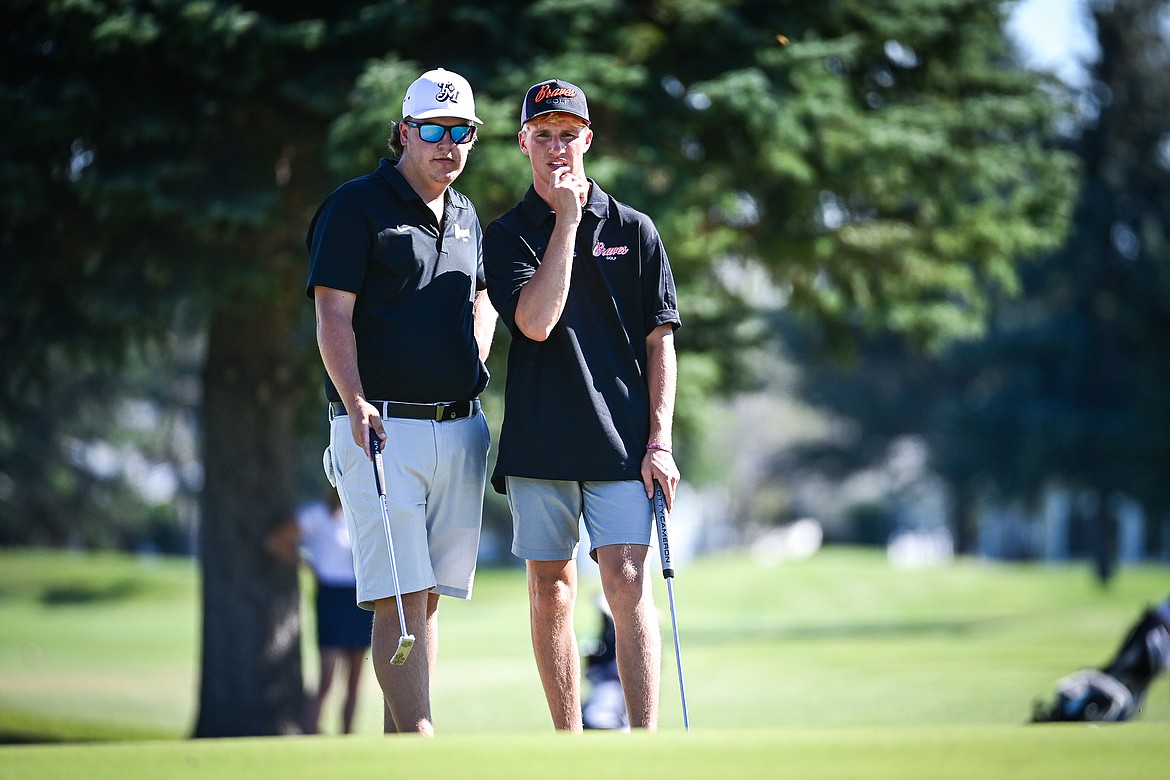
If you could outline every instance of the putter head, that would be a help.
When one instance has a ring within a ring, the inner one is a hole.
[[[415,637],[409,634],[401,636],[396,651],[390,660],[390,664],[400,666],[405,663],[415,642]]]

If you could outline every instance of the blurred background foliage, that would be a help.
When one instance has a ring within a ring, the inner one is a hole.
[[[446,66],[471,80],[485,125],[458,188],[472,197],[485,224],[522,197],[531,175],[515,144],[520,98],[529,84],[555,74],[586,89],[597,133],[587,170],[607,190],[655,217],[679,281],[682,315],[677,450],[687,482],[721,496],[717,514],[744,533],[810,514],[825,521],[830,540],[879,542],[909,520],[890,485],[933,485],[944,497],[931,521],[950,528],[961,551],[976,551],[985,508],[1021,502],[1027,515],[1057,486],[1091,533],[1075,552],[1109,554],[1119,495],[1140,503],[1147,519],[1141,549],[1164,556],[1170,431],[1167,330],[1170,199],[1170,106],[1165,1],[1119,0],[1091,2],[1101,55],[1086,85],[1070,86],[1021,66],[1003,27],[1013,3],[978,0],[836,0],[820,3],[707,0],[484,2],[202,2],[106,0],[4,0],[0,140],[0,544],[194,551],[199,523],[265,523],[325,489],[319,463],[325,429],[311,306],[304,294],[304,231],[315,207],[338,183],[375,166],[407,84],[427,67]],[[220,517],[234,487],[205,479],[209,463],[232,464],[247,432],[204,406],[206,388],[226,381],[233,364],[274,379],[251,400],[292,410],[255,468],[294,473],[293,489],[257,490],[242,519]],[[508,338],[500,330],[490,363],[489,416],[498,427]],[[489,494],[487,526],[507,534],[507,505]],[[850,492],[863,474],[882,474],[884,489]],[[899,453],[912,456],[912,477],[894,475]]]

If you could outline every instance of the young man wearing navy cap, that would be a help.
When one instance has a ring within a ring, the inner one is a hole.
[[[479,220],[472,202],[450,187],[464,168],[478,124],[471,87],[460,75],[438,68],[423,74],[409,88],[403,102],[403,120],[393,125],[389,144],[398,161],[383,159],[375,171],[339,186],[318,209],[307,234],[311,260],[306,292],[315,302],[318,344],[325,368],[331,430],[325,466],[338,490],[351,535],[359,605],[374,612],[371,659],[386,702],[385,731],[433,733],[429,687],[436,660],[439,594],[470,599],[479,542],[489,434],[477,397],[489,381],[485,362],[497,318],[485,293]],[[401,666],[389,664],[401,635],[387,540],[371,459],[370,432],[378,436],[382,450],[395,560],[407,626],[421,626],[415,649]]]
[[[661,483],[669,508],[680,476],[670,451],[676,374],[673,332],[680,325],[673,276],[659,234],[650,218],[609,196],[585,174],[584,159],[593,139],[585,93],[573,83],[555,79],[533,85],[525,95],[518,138],[521,151],[530,159],[534,183],[520,203],[487,227],[484,239],[485,273],[492,302],[511,333],[505,409],[493,486],[508,495],[514,526],[513,553],[527,561],[532,646],[555,728],[581,731],[580,663],[573,625],[579,521],[583,518],[616,629],[617,659],[632,728],[657,728],[661,641],[647,566],[653,522],[653,482]]]

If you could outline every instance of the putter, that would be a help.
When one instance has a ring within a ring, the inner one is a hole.
[[[665,498],[661,485],[655,479],[654,505],[663,575],[667,583],[668,595],[673,632],[677,671],[682,705],[684,727],[689,733],[689,716],[683,674],[678,626],[673,588],[674,570],[672,564],[667,529],[667,516]]]
[[[390,664],[400,666],[404,664],[415,642],[415,637],[407,632],[405,617],[401,601],[401,592],[395,559],[388,508],[382,456],[378,436],[371,427],[370,434],[371,451],[374,457],[374,469],[376,484],[380,500],[394,589],[394,593],[400,624],[401,636],[396,650],[390,660]]]

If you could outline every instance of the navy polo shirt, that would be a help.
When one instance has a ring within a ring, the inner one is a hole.
[[[389,160],[384,158],[374,172],[347,182],[335,190],[316,211],[306,238],[310,259],[306,293],[313,298],[315,285],[357,293],[353,316],[359,373],[367,399],[425,403],[471,400],[487,385],[488,371],[479,358],[473,326],[473,303],[475,292],[485,287],[482,259],[482,231],[475,208],[467,197],[450,188],[446,191],[442,231],[429,208]],[[340,401],[340,396],[326,373],[325,388],[329,401]]]
[[[649,217],[610,197],[593,182],[577,233],[569,291],[562,317],[544,342],[528,339],[514,324],[519,293],[539,265],[555,224],[555,213],[532,187],[519,204],[488,226],[484,238],[484,261],[489,297],[511,334],[503,420],[493,487],[505,493],[505,476],[556,480],[613,481],[639,478],[650,425],[646,337],[658,325],[680,325],[674,281],[660,235]]]

